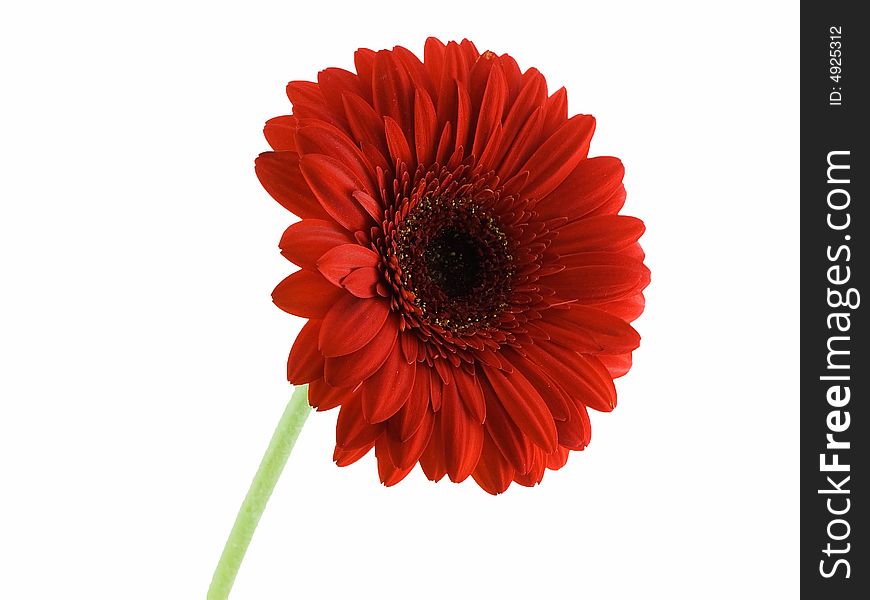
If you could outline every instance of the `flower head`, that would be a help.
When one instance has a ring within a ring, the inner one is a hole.
[[[381,481],[390,486],[403,479],[418,462],[429,479],[474,480],[489,493],[502,493],[513,481],[529,486],[541,482],[545,469],[561,469],[571,450],[583,450],[591,439],[588,409],[611,411],[617,402],[613,379],[627,373],[640,336],[629,324],[642,313],[649,276],[638,241],[645,228],[639,219],[618,215],[624,203],[623,166],[616,157],[587,158],[596,121],[589,115],[568,116],[565,88],[549,95],[544,77],[534,67],[523,72],[511,56],[478,51],[470,41],[444,43],[430,37],[422,61],[402,46],[376,52],[362,48],[355,55],[356,73],[332,67],[320,72],[316,82],[292,81],[286,88],[294,113],[267,121],[264,134],[274,151],[260,154],[255,169],[265,189],[282,205],[302,219],[288,228],[279,243],[284,256],[302,268],[277,285],[272,298],[282,310],[309,319],[291,348],[287,376],[293,384],[309,383],[310,404],[322,411],[340,406],[334,459],[341,467],[355,462],[374,447]]]

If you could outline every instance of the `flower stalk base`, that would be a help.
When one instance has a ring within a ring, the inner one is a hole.
[[[311,409],[308,403],[308,385],[302,385],[295,389],[280,420],[240,509],[215,571],[207,596],[207,600],[224,600],[228,598],[240,566],[261,516],[272,493]]]

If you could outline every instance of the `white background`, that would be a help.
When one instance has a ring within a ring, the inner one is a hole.
[[[343,470],[331,464],[336,412],[312,415],[274,494],[236,582],[236,599],[309,598],[793,598],[798,587],[798,8],[795,2],[732,2],[718,11],[695,2],[494,3],[438,2],[279,3],[76,2],[14,3],[0,14],[0,153],[0,282],[0,539],[0,598],[202,599],[223,542],[291,388],[284,379],[286,354],[301,323],[271,305],[270,291],[291,269],[276,250],[290,216],[262,190],[253,172],[253,158],[268,147],[260,132],[265,119],[290,112],[283,88],[290,79],[311,79],[325,66],[352,68],[352,51],[401,44],[420,54],[426,35],[473,40],[479,48],[512,53],[523,68],[538,66],[554,89],[567,85],[571,113],[592,113],[599,119],[591,154],[617,154],[627,165],[628,213],[644,218],[649,230],[642,240],[653,275],[634,370],[618,382],[620,405],[613,414],[593,414],[593,445],[533,490],[515,486],[498,498],[484,493],[472,482],[431,484],[418,469],[396,488],[379,486],[373,456]]]

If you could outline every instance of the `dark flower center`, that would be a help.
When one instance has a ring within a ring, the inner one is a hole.
[[[424,321],[457,333],[466,333],[488,326],[509,303],[513,270],[509,241],[501,229],[497,220],[485,212],[471,199],[424,198],[411,208],[397,231],[396,247],[403,287],[414,294],[413,302],[419,309]]]
[[[451,225],[442,229],[428,245],[425,251],[426,266],[430,278],[451,300],[468,296],[483,281],[483,273],[481,269],[481,259],[486,249],[465,233]]]

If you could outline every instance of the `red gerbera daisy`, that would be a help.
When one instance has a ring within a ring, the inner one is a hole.
[[[309,384],[309,402],[320,411],[340,406],[334,459],[340,467],[353,463],[374,447],[382,483],[396,484],[419,462],[428,479],[462,481],[471,475],[486,492],[501,493],[514,481],[529,486],[540,482],[546,469],[561,469],[571,450],[581,450],[591,441],[588,408],[610,412],[617,402],[613,379],[627,373],[640,336],[629,324],[642,313],[649,276],[638,241],[645,228],[639,219],[618,215],[625,199],[622,162],[612,157],[587,158],[596,120],[587,114],[568,117],[565,88],[549,95],[544,77],[534,67],[523,72],[511,56],[478,51],[470,41],[443,43],[430,37],[422,61],[402,46],[376,52],[362,48],[355,55],[356,74],[336,67],[322,70],[316,82],[292,81],[286,88],[294,113],[267,121],[264,134],[274,150],[258,156],[255,170],[266,191],[302,220],[288,227],[279,244],[284,256],[302,268],[276,286],[273,301],[286,312],[309,319],[291,349],[287,375],[293,384]]]

